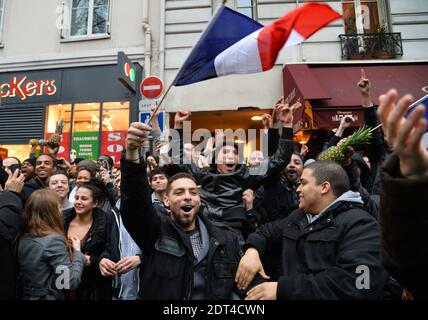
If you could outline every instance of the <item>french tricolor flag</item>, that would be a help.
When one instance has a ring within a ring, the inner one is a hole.
[[[209,23],[178,73],[173,82],[174,86],[181,86],[217,77],[233,74],[243,74],[263,72],[272,68],[280,51],[284,46],[288,47],[303,42],[316,32],[341,16],[327,5],[319,3],[307,3],[290,12],[266,27],[246,16],[223,6],[219,8]]]

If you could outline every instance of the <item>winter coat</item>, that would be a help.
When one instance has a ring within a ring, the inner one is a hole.
[[[297,209],[286,218],[269,223],[260,227],[258,231],[249,236],[244,248],[252,247],[256,248],[261,256],[268,255],[271,247],[279,244],[281,248],[281,274],[278,280],[277,299],[375,299],[381,296],[383,289],[387,280],[387,274],[382,268],[379,258],[380,239],[378,222],[361,207],[361,199],[356,192],[347,192],[339,198],[316,220],[310,223],[302,209]],[[369,279],[362,280],[358,278],[364,270],[369,273]]]
[[[383,265],[400,284],[408,290],[415,299],[428,299],[428,238],[428,211],[425,199],[428,193],[428,177],[409,179],[402,176],[399,166],[399,158],[394,154],[385,161],[382,172],[382,187],[380,207],[380,217],[382,237],[381,257]]]

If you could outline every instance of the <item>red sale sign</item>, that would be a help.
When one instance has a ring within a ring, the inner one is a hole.
[[[125,149],[125,142],[127,131],[103,131],[102,134],[101,151],[100,155],[102,154],[106,154],[112,157],[114,161],[114,166],[119,168],[122,151]]]

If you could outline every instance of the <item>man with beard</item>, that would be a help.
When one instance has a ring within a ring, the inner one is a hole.
[[[289,163],[279,176],[274,176],[266,181],[262,189],[258,191],[257,197],[257,201],[260,201],[266,213],[264,223],[280,219],[289,215],[292,211],[298,207],[298,196],[296,191],[303,168],[303,161],[301,156],[298,152],[294,152]]]
[[[234,281],[233,277],[237,269],[240,256],[240,249],[237,235],[229,230],[220,228],[211,223],[201,212],[201,200],[198,187],[194,178],[187,173],[177,173],[170,178],[167,187],[164,202],[170,211],[169,215],[162,214],[153,206],[151,197],[152,193],[148,181],[146,170],[147,163],[139,158],[138,150],[146,140],[151,128],[144,123],[131,123],[126,140],[126,154],[121,163],[121,215],[124,225],[141,250],[144,256],[141,276],[139,297],[143,299],[181,300],[186,299],[220,299],[227,300],[233,298]]]

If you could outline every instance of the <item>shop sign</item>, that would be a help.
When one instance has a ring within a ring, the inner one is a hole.
[[[137,68],[127,56],[124,52],[120,51],[117,57],[117,66],[118,80],[127,88],[132,92],[135,93],[136,91],[137,84],[136,80],[137,76]]]
[[[356,127],[362,126],[364,123],[364,114],[363,110],[342,110],[344,111],[336,110],[323,110],[317,109],[313,110],[313,114],[314,126],[317,128],[337,128],[340,124],[343,117],[348,116],[352,116],[355,122],[351,126]]]
[[[127,131],[102,131],[102,144],[101,154],[106,154],[112,157],[114,161],[114,165],[118,167],[120,165],[120,161],[122,152],[125,148],[125,142]]]
[[[72,148],[76,151],[78,158],[90,159],[94,160],[98,159],[99,153],[99,140],[98,142],[99,135],[98,131],[94,131],[90,132],[75,132],[73,136]]]
[[[0,76],[0,95],[2,99],[2,104],[29,102],[33,102],[52,101],[57,98],[60,89],[61,81],[61,72],[37,72],[27,74],[23,73],[10,75],[4,74]]]

